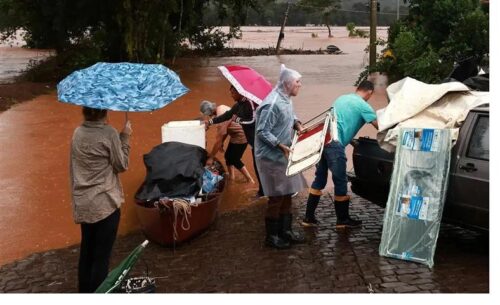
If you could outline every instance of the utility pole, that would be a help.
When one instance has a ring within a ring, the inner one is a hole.
[[[396,13],[397,11],[396,15],[397,13],[397,20],[399,20],[399,16],[400,6],[400,0],[396,0],[397,2],[397,8]]]
[[[284,37],[284,29],[287,19],[289,11],[290,6],[290,2],[288,2],[287,5],[287,7],[282,25],[280,31],[276,47],[276,54],[278,55],[279,53],[281,42]]]
[[[374,67],[376,62],[376,38],[377,16],[377,0],[370,0],[370,36],[369,57],[369,64],[370,68]]]

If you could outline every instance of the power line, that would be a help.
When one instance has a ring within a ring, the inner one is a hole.
[[[334,12],[344,12],[359,13],[368,14],[371,12],[367,11],[352,10],[344,9],[334,9]],[[314,6],[299,4],[291,4],[298,7],[310,8],[319,9],[326,9],[330,7],[322,7]],[[398,15],[396,11],[396,13],[383,12],[379,12],[376,14],[381,15]],[[405,14],[399,13],[399,16],[408,16],[408,14]]]
[[[362,13],[369,14],[370,12],[361,11],[351,10],[339,9],[335,11],[349,12],[358,13]],[[377,15],[397,15],[397,13],[391,13],[385,12],[387,13],[382,12],[378,12]],[[398,15],[403,16],[408,16],[408,14],[401,14],[401,13]]]

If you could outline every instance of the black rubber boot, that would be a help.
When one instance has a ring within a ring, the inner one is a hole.
[[[292,230],[292,218],[293,220],[292,214],[281,214],[280,216],[281,228],[280,237],[291,244],[297,244],[304,243],[305,241],[304,237],[300,234]]]
[[[337,201],[337,199],[334,203],[335,207],[335,212],[337,217],[336,228],[340,229],[345,228],[352,228],[361,226],[362,222],[361,220],[352,219],[349,215],[349,200],[341,201]]]
[[[306,211],[305,217],[304,218],[302,222],[302,225],[306,227],[313,227],[318,225],[318,221],[315,217],[315,211],[318,205],[321,196],[319,195],[309,194],[307,202]]]
[[[267,218],[265,220],[266,231],[266,235],[265,242],[266,246],[272,247],[278,249],[286,249],[290,248],[290,243],[284,240],[279,236],[281,234],[279,234],[281,230],[281,223],[279,219],[275,219]]]

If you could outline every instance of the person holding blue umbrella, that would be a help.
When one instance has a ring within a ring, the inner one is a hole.
[[[120,134],[107,123],[107,111],[152,111],[163,107],[189,91],[180,81],[179,77],[172,71],[162,65],[126,63],[98,63],[90,67],[72,73],[58,84],[57,88],[59,101],[83,106],[84,122],[74,132],[71,144],[70,163],[70,175],[74,223],[80,224],[82,237],[78,270],[79,292],[86,293],[95,291],[107,276],[111,252],[116,236],[120,218],[120,208],[124,200],[123,190],[118,174],[128,170],[130,148],[129,139],[132,132],[131,123],[127,119]]]
[[[78,281],[79,293],[93,293],[108,275],[109,261],[112,249],[116,236],[120,218],[120,207],[124,200],[123,190],[118,174],[128,169],[130,145],[129,139],[132,132],[130,120],[126,122],[120,135],[114,128],[107,124],[107,110],[83,107],[84,123],[76,129],[72,137],[70,156],[70,175],[74,222],[81,225],[81,243],[78,270]]]

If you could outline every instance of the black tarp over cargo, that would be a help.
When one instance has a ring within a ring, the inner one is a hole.
[[[199,146],[175,142],[165,142],[153,148],[150,153],[144,155],[144,161],[147,171],[146,178],[143,186],[136,195],[136,199],[143,201],[155,200],[161,197],[187,197],[195,195],[202,188],[204,168],[207,158],[207,154],[205,150]]]

